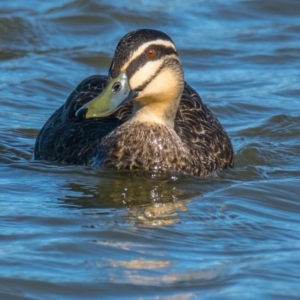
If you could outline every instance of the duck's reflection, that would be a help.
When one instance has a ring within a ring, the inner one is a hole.
[[[97,176],[88,176],[88,180],[84,180],[79,183],[70,182],[66,188],[72,192],[67,193],[62,200],[66,204],[70,207],[89,208],[124,208],[127,213],[127,220],[132,223],[139,225],[152,226],[168,225],[176,223],[180,221],[179,212],[187,212],[186,203],[190,201],[193,197],[198,196],[201,192],[189,191],[186,188],[186,183],[187,177],[182,175],[178,176],[155,173],[139,172],[108,172]]]
[[[147,226],[153,226],[172,225],[176,223],[180,222],[179,212],[185,212],[188,210],[186,204],[187,200],[179,200],[174,202],[166,203],[157,203],[149,205],[143,206],[133,206],[129,211],[128,216],[130,221],[136,224]]]

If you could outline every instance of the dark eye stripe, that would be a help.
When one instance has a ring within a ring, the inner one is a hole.
[[[155,59],[151,60],[154,61],[160,59],[165,56],[168,56],[173,54],[178,55],[176,50],[174,48],[161,45],[152,44],[142,53],[134,59],[131,61],[126,70],[127,75],[129,79],[133,76],[135,72],[136,72],[148,62],[149,60],[145,54],[145,51],[147,51],[147,49],[154,48],[157,52],[158,53]]]

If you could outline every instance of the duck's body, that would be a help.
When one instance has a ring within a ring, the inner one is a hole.
[[[141,30],[129,34],[122,39],[117,48],[110,70],[111,78],[96,75],[88,78],[81,83],[68,98],[65,104],[54,113],[43,127],[37,138],[35,148],[34,158],[72,164],[79,164],[101,166],[118,169],[137,169],[177,173],[184,173],[201,176],[209,176],[222,169],[233,166],[233,150],[230,140],[222,126],[214,115],[203,103],[200,97],[188,84],[184,82],[180,62],[175,48],[169,37],[162,33],[151,30]],[[109,87],[99,96],[106,86]],[[127,103],[123,102],[126,97]]]

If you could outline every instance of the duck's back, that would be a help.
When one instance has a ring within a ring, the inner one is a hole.
[[[203,102],[198,94],[192,87],[185,83],[185,85],[179,107],[176,114],[174,129],[184,143],[193,145],[193,150],[195,153],[202,161],[207,163],[207,169],[221,169],[234,166],[234,160],[233,162],[234,153],[231,141],[222,125],[217,118]]]
[[[79,119],[74,115],[78,109],[101,93],[106,85],[107,76],[94,75],[81,82],[68,98],[65,104],[58,109],[49,119],[43,127],[38,136],[36,141],[34,155],[34,159],[54,161],[70,164],[90,164],[92,158],[96,156],[100,147],[102,139],[111,132],[129,119],[132,111],[132,103],[130,102],[122,106],[113,114],[107,117],[95,119]],[[215,169],[233,166],[233,150],[230,140],[222,126],[210,110],[205,106],[197,93],[186,83],[184,89],[175,119],[175,124],[174,128],[180,139],[187,145],[193,146],[194,155],[207,162],[207,168],[211,169]]]
[[[52,114],[39,133],[36,140],[34,154],[34,159],[52,161],[70,164],[88,164],[90,159],[95,153],[103,137],[122,123],[119,119],[112,115],[106,118],[85,120],[86,119],[78,119],[75,115],[77,110],[102,92],[107,81],[107,76],[94,75],[82,81],[70,95],[64,104]]]

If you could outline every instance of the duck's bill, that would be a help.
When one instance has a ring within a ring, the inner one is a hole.
[[[127,76],[125,71],[122,72],[115,78],[110,77],[106,86],[102,93],[79,109],[76,113],[76,117],[89,119],[90,118],[96,118],[105,117],[110,115],[117,110],[118,107],[123,104],[136,97],[138,92],[134,91],[130,89]]]

